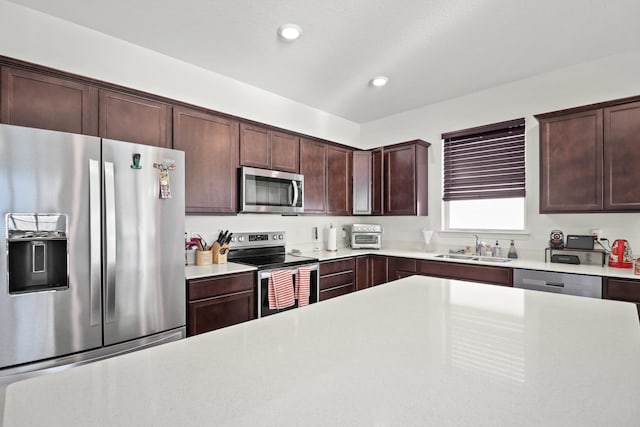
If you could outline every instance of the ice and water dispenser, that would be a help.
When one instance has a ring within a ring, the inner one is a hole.
[[[8,213],[6,217],[7,234],[8,278],[10,294],[67,289],[69,281],[68,270],[68,217],[63,214],[41,213]]]

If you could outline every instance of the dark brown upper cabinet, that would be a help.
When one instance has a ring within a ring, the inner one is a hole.
[[[353,215],[369,215],[372,211],[372,203],[371,199],[372,193],[372,153],[368,151],[353,151]]]
[[[186,193],[186,213],[212,213],[233,214],[237,213],[237,169],[239,165],[239,145],[238,141],[239,129],[239,122],[212,114],[195,110],[175,107],[173,113],[173,126],[174,130],[173,143],[174,148],[185,151]]]
[[[98,89],[83,82],[5,66],[1,66],[0,71],[0,119],[1,123],[96,136],[98,132]]]
[[[383,215],[383,208],[384,192],[385,188],[384,183],[384,167],[383,169],[384,161],[383,151],[382,147],[377,149],[371,150],[371,175],[372,179],[371,190],[371,201],[372,205],[371,210],[371,215]]]
[[[540,125],[540,213],[576,213],[640,211],[640,170],[637,166],[640,161],[640,102],[628,102],[620,100],[556,112],[537,115]]]
[[[426,216],[428,212],[428,151],[429,143],[421,140],[416,140],[384,147],[383,152],[384,208],[383,215],[411,215]]]
[[[326,213],[326,175],[327,171],[326,166],[326,161],[327,153],[325,144],[315,141],[309,140],[302,138],[300,141],[300,172],[304,177],[304,213]]]
[[[546,119],[540,122],[540,213],[578,212],[601,211],[603,207],[602,190],[603,150],[602,110],[595,110]]]
[[[635,102],[604,109],[604,192],[604,211],[640,211],[640,102]]]
[[[99,90],[99,136],[106,138],[141,144],[168,148],[172,148],[172,109],[170,105],[148,99],[107,90]]]
[[[304,175],[304,212],[309,213],[337,215],[350,215],[352,206],[352,179],[351,174],[352,150],[302,138],[300,142],[300,173]]]
[[[243,166],[248,166],[297,173],[299,172],[299,137],[294,135],[276,131],[263,127],[241,123],[240,128],[240,164]]]
[[[327,157],[326,155],[327,162],[326,166],[327,172],[327,187],[326,202],[327,209],[326,213],[332,215],[351,215],[352,209],[352,150],[330,145],[326,145]]]

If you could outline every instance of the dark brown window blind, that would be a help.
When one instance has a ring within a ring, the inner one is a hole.
[[[444,201],[525,197],[525,142],[524,138],[525,120],[522,118],[514,120],[442,134],[444,145]]]

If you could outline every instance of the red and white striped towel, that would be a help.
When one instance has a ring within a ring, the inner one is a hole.
[[[295,297],[298,301],[298,307],[305,306],[309,304],[310,289],[310,266],[302,266],[298,268],[296,279],[296,284]]]
[[[269,309],[282,309],[295,304],[293,282],[292,275],[290,270],[276,270],[272,272],[268,282],[268,291]]]

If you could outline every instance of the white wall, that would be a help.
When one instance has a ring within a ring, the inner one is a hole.
[[[436,104],[431,105],[364,124],[361,128],[361,147],[373,147],[418,138],[431,142],[429,165],[429,220],[403,217],[385,219],[387,232],[395,234],[403,242],[420,241],[420,227],[441,230],[442,186],[442,152],[441,133],[522,117],[526,118],[526,216],[526,227],[529,235],[501,236],[508,244],[507,238],[516,238],[516,245],[522,253],[542,258],[551,229],[561,229],[566,234],[588,234],[592,228],[601,228],[608,239],[627,238],[632,246],[640,256],[640,213],[616,214],[564,214],[544,215],[538,214],[539,196],[539,129],[535,114],[640,94],[640,50],[630,53],[617,55],[593,62],[574,66]],[[440,234],[437,239],[443,248],[473,244],[471,235]],[[490,241],[490,235],[480,235]]]
[[[360,125],[243,83],[100,33],[6,1],[0,0],[0,55],[15,58],[144,91],[309,135],[353,146],[358,146]]]

